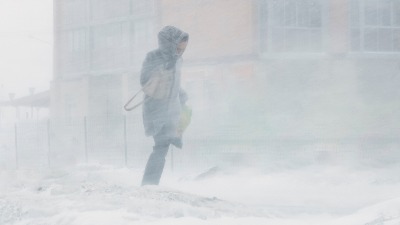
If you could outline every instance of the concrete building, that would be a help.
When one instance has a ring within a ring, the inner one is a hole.
[[[165,25],[174,25],[190,33],[190,43],[184,57],[183,86],[190,92],[198,118],[206,119],[213,118],[223,126],[232,126],[245,131],[254,130],[266,136],[284,138],[328,138],[398,137],[399,126],[400,70],[400,1],[356,0],[189,0],[182,1],[171,0],[62,0],[54,2],[55,21],[54,76],[51,91],[51,116],[59,118],[124,114],[122,106],[132,93],[138,89],[138,73],[146,52],[156,47],[156,33]]]
[[[252,0],[184,1],[164,0],[160,2],[162,12],[160,16],[161,25],[174,24],[191,34],[190,45],[185,57],[187,85],[203,85],[203,95],[205,104],[212,109],[209,113],[221,112],[220,120],[227,120],[223,125],[238,124],[233,129],[242,130],[244,137],[248,131],[254,130],[265,137],[277,138],[336,139],[398,137],[400,121],[399,89],[394,86],[400,85],[400,1],[354,0],[308,0],[304,1],[284,0]]]
[[[156,6],[154,1],[114,0],[73,0],[71,1],[54,1],[55,36],[54,59],[54,79],[52,83],[52,100],[51,113],[52,117],[61,118],[92,116],[101,114],[114,115],[121,115],[124,98],[124,92],[127,88],[128,83],[126,79],[138,71],[139,66],[146,52],[154,46],[154,25],[156,21]],[[129,85],[129,90],[135,88]]]

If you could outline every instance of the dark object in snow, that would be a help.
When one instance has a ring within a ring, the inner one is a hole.
[[[195,180],[200,180],[214,176],[220,172],[222,170],[218,167],[216,166],[211,168],[205,172],[200,174],[201,175],[196,176]]]

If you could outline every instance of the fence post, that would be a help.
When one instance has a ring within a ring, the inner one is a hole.
[[[127,144],[127,119],[125,114],[124,116],[124,145],[125,161],[125,167],[127,167],[128,163],[128,159]]]
[[[85,115],[84,118],[84,135],[85,151],[85,162],[88,163],[88,150],[87,135],[87,119]]]
[[[173,173],[174,169],[174,148],[171,144],[171,148],[170,146],[171,150],[170,151],[171,153],[171,170]]]
[[[16,159],[15,157],[16,163],[16,169],[19,169],[19,165],[18,152],[18,143],[17,128],[17,124],[16,122],[14,127],[15,129],[15,155]]]
[[[50,131],[50,119],[48,119],[47,122],[47,138],[48,138],[47,140],[48,144],[47,142],[48,146],[48,166],[50,169],[51,165],[51,145],[50,136],[51,138]]]

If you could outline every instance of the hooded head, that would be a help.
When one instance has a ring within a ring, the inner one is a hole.
[[[189,38],[188,34],[173,26],[165,26],[158,34],[158,40],[159,48],[166,59],[172,60],[176,61],[180,56],[177,51],[178,44],[182,42],[187,42]]]

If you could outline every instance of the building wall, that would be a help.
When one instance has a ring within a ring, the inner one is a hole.
[[[207,1],[197,1],[193,0],[187,1],[165,0],[160,0],[160,28],[167,25],[172,25],[178,27],[186,32],[190,34],[189,44],[184,54],[184,66],[182,74],[182,85],[188,92],[193,109],[197,112],[197,118],[216,118],[218,113],[225,113],[230,110],[226,100],[232,98],[228,95],[238,83],[246,80],[250,80],[254,73],[258,51],[257,34],[257,12],[256,1],[231,0]]]
[[[400,84],[399,77],[400,59],[396,39],[397,26],[395,22],[396,10],[388,12],[394,18],[392,28],[393,40],[388,41],[376,33],[384,24],[371,25],[372,34],[363,28],[368,21],[363,21],[364,16],[354,12],[363,12],[363,1],[353,0],[325,0],[291,1],[296,7],[283,8],[286,12],[302,9],[292,15],[280,13],[285,1],[248,0],[208,0],[198,1],[158,0],[155,5],[154,22],[151,36],[141,35],[149,26],[144,23],[135,23],[146,16],[129,14],[124,5],[132,7],[133,1],[119,0],[118,4],[108,0],[98,0],[93,9],[86,0],[73,0],[77,7],[69,21],[65,19],[61,9],[65,5],[55,4],[56,27],[61,33],[56,33],[54,96],[53,105],[59,105],[52,111],[64,116],[67,107],[62,101],[70,97],[67,90],[77,90],[76,104],[82,113],[76,115],[90,115],[88,104],[92,101],[94,80],[92,76],[114,77],[117,82],[108,94],[122,98],[115,106],[122,109],[122,105],[138,88],[138,72],[145,53],[156,46],[156,32],[166,25],[175,25],[190,34],[189,44],[184,56],[183,85],[188,91],[199,121],[206,123],[221,122],[220,128],[226,125],[258,130],[264,135],[274,137],[307,138],[334,138],[380,136],[396,136],[400,119],[398,99],[400,95],[396,87]],[[81,41],[82,45],[68,45],[62,43],[62,32],[66,32]],[[148,40],[154,38],[148,48],[137,49],[134,40]],[[92,38],[101,37],[99,49],[95,47],[97,42]],[[107,108],[99,108],[96,112],[108,112]],[[75,84],[70,84],[64,78],[75,80]],[[365,38],[376,34],[370,41]],[[388,119],[396,123],[387,124]],[[81,101],[82,96],[88,100]]]
[[[335,139],[374,137],[396,137],[399,130],[399,104],[393,99],[400,97],[399,93],[393,85],[399,85],[399,69],[400,56],[399,51],[393,53],[383,50],[369,50],[366,42],[362,51],[355,49],[350,23],[354,13],[351,8],[350,1],[344,0],[336,1],[321,1],[321,44],[319,48],[315,48],[300,39],[300,35],[294,35],[298,40],[285,36],[286,40],[292,42],[292,48],[279,49],[275,46],[262,47],[263,40],[255,43],[257,31],[261,33],[266,21],[260,17],[246,15],[247,9],[253,9],[250,13],[259,13],[252,5],[259,6],[261,1],[241,1],[231,5],[241,5],[244,11],[226,5],[220,5],[214,2],[202,2],[202,6],[180,4],[175,1],[164,1],[169,11],[165,24],[174,24],[191,29],[191,33],[207,40],[228,40],[224,44],[215,48],[210,44],[202,45],[191,39],[187,52],[184,57],[186,65],[184,83],[197,104],[195,108],[200,113],[200,117],[209,118],[215,117],[227,127],[233,124],[244,129],[261,130],[267,136],[271,137]],[[230,27],[237,25],[237,33],[253,34],[244,39],[225,31],[225,27],[215,23],[207,22],[209,33],[203,35],[195,29],[201,30],[193,18],[207,5],[211,11],[205,15],[214,15]],[[278,43],[268,39],[274,38],[268,32],[274,32],[270,26],[265,36],[260,34],[259,38],[264,38],[269,45]],[[227,23],[236,17],[253,25],[248,26],[238,23]],[[259,56],[251,59],[244,57],[248,53]],[[208,58],[194,57],[209,54]],[[222,60],[215,55],[225,55]],[[385,118],[395,122],[390,125]],[[253,31],[247,32],[248,27],[252,27]],[[230,53],[229,48],[238,50]],[[190,19],[181,21],[180,17]],[[306,49],[303,44],[312,48]],[[219,52],[214,55],[213,49]],[[232,10],[231,14],[224,11]],[[270,5],[268,11],[274,8]]]
[[[121,77],[129,77],[129,79],[138,79],[137,73],[146,53],[155,46],[154,28],[156,20],[155,15],[157,10],[155,1],[121,0],[73,0],[71,1],[54,1],[55,32],[54,63],[54,78],[52,88],[53,93],[51,110],[54,117],[77,116],[91,116],[111,113],[117,115],[122,115],[122,99],[126,99],[129,91],[120,88],[132,88],[123,85]],[[111,104],[101,104],[105,100],[111,97],[119,98]],[[84,105],[99,101],[95,110],[90,106]],[[74,90],[76,94],[70,94],[68,90]],[[70,108],[76,108],[76,112],[72,112]],[[109,80],[103,83],[99,80]]]
[[[219,59],[223,57],[232,57],[244,55],[251,55],[256,52],[255,33],[255,28],[254,17],[255,11],[253,1],[233,0],[205,1],[187,0],[189,1],[165,0],[160,0],[161,7],[161,26],[170,25],[176,26],[189,33],[190,37],[190,43],[185,54],[185,59],[189,61],[194,60],[212,60]]]
[[[65,118],[69,120],[73,118],[81,118],[87,115],[88,109],[88,100],[89,79],[86,77],[85,79],[73,80],[53,81],[51,84],[51,108],[50,115],[52,118],[59,119]]]

